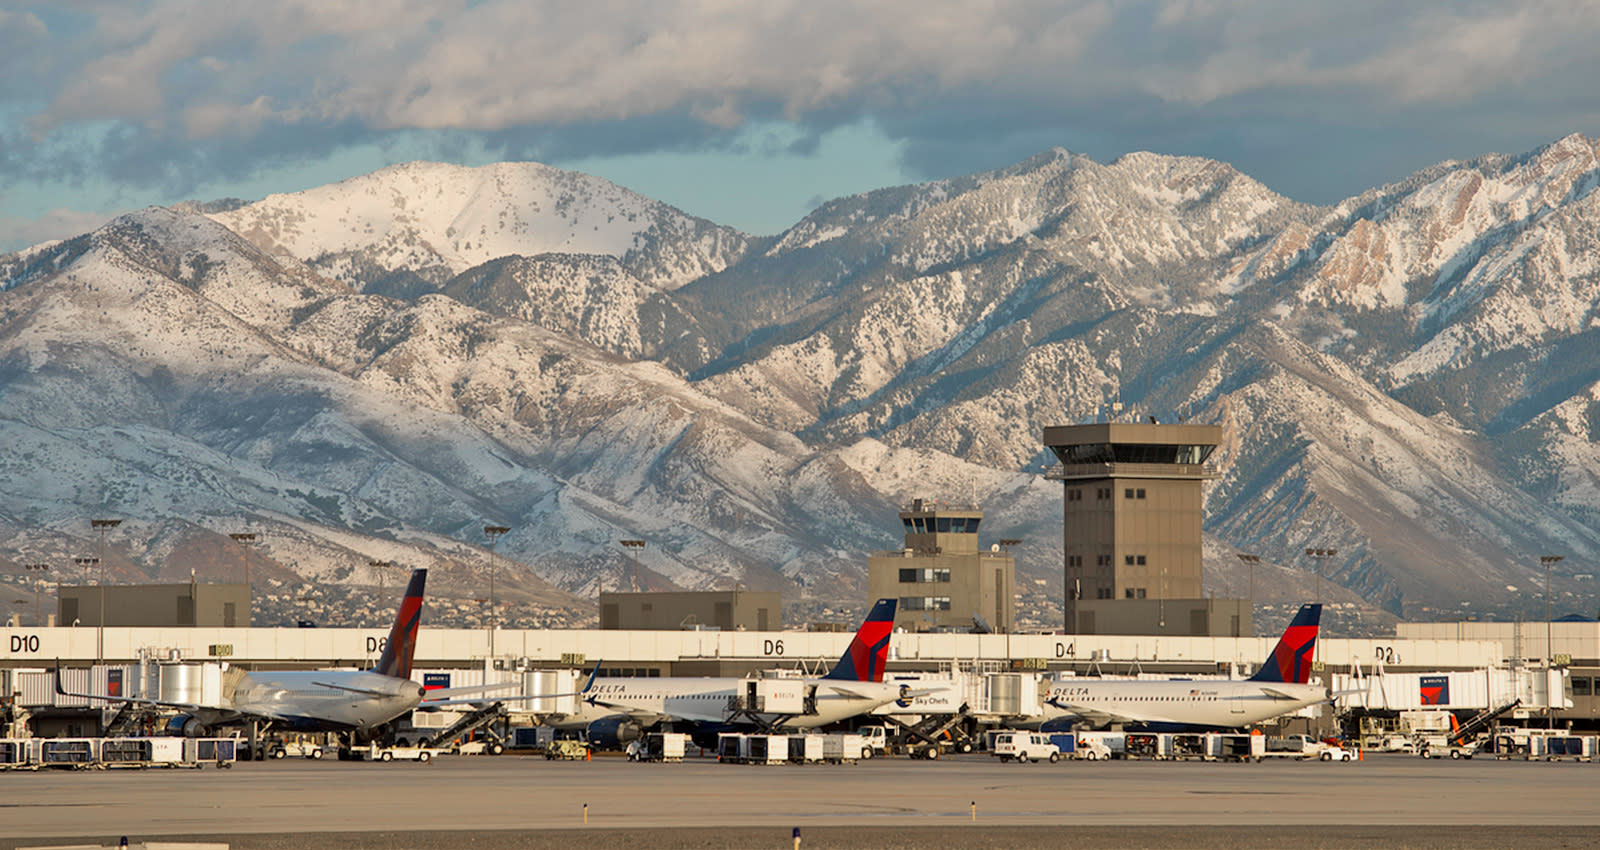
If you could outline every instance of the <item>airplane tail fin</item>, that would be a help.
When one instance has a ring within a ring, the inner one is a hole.
[[[397,611],[396,618],[386,642],[384,651],[373,671],[398,678],[410,678],[421,616],[427,569],[416,569],[412,573],[404,596]]]
[[[1271,655],[1250,681],[1306,684],[1309,680],[1313,653],[1319,629],[1322,604],[1308,604],[1302,606],[1283,634]]]
[[[881,682],[884,676],[890,637],[893,630],[897,599],[885,598],[877,601],[855,635],[845,653],[824,678],[834,680]]]

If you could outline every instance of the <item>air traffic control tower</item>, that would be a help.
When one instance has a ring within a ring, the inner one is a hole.
[[[1203,482],[1216,477],[1204,464],[1221,439],[1221,426],[1182,424],[1177,425],[1110,422],[1045,428],[1042,439],[1062,463],[1047,475],[1064,482],[1065,628],[1069,634],[1121,634],[1245,636],[1252,634],[1248,602],[1204,598],[1202,575]]]

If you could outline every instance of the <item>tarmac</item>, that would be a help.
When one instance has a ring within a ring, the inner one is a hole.
[[[633,764],[614,757],[571,763],[505,755],[441,757],[430,764],[292,760],[195,769],[18,772],[0,775],[0,848],[163,841],[220,842],[248,850],[302,850],[306,848],[453,850],[768,848],[792,849],[794,829],[800,828],[803,848],[1214,848],[1560,848],[1600,847],[1600,764],[1477,760],[1425,760],[1403,755],[1373,755],[1358,763],[1274,761],[1252,764],[1125,761],[1004,764],[981,754],[925,762],[884,758],[853,765],[732,765],[699,758],[671,764]]]

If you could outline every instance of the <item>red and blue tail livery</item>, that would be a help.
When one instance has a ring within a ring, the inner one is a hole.
[[[1322,604],[1308,604],[1302,606],[1287,628],[1271,655],[1256,674],[1250,677],[1250,681],[1305,684],[1309,681],[1314,649],[1319,629]]]
[[[401,679],[408,679],[411,674],[421,617],[427,569],[417,569],[413,572],[381,656],[372,671]]]
[[[845,653],[824,678],[831,680],[843,680],[869,682],[883,682],[889,643],[893,629],[897,600],[892,598],[884,598],[877,601],[855,635]]]

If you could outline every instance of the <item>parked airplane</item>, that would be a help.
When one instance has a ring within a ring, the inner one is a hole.
[[[587,723],[588,738],[597,746],[616,746],[638,736],[644,728],[666,723],[691,727],[697,735],[706,736],[722,731],[816,728],[845,720],[891,702],[916,696],[907,684],[883,682],[896,605],[894,598],[878,600],[841,657],[826,676],[806,678],[620,678],[600,680],[592,677],[581,696],[585,704],[610,713]],[[568,725],[594,717],[594,712],[582,712],[561,725]],[[781,703],[785,706],[775,711],[770,706]]]
[[[1043,719],[1047,727],[1078,719],[1096,727],[1114,723],[1183,727],[1237,728],[1287,714],[1337,697],[1322,685],[1308,684],[1313,652],[1319,629],[1321,604],[1304,604],[1287,628],[1266,664],[1253,676],[1244,680],[1102,680],[1090,678],[1058,681],[1049,687],[1044,702],[1062,712]]]
[[[215,705],[163,701],[158,699],[91,694],[71,693],[63,688],[58,664],[54,685],[59,694],[155,708],[174,709],[181,712],[168,727],[189,736],[205,735],[217,727],[249,725],[256,732],[269,727],[289,731],[332,731],[360,740],[369,740],[380,735],[385,725],[417,708],[481,701],[454,697],[508,687],[512,685],[460,688],[427,692],[410,677],[423,605],[426,569],[414,570],[378,663],[370,670],[259,671],[247,672],[235,667],[224,676],[222,700]]]

